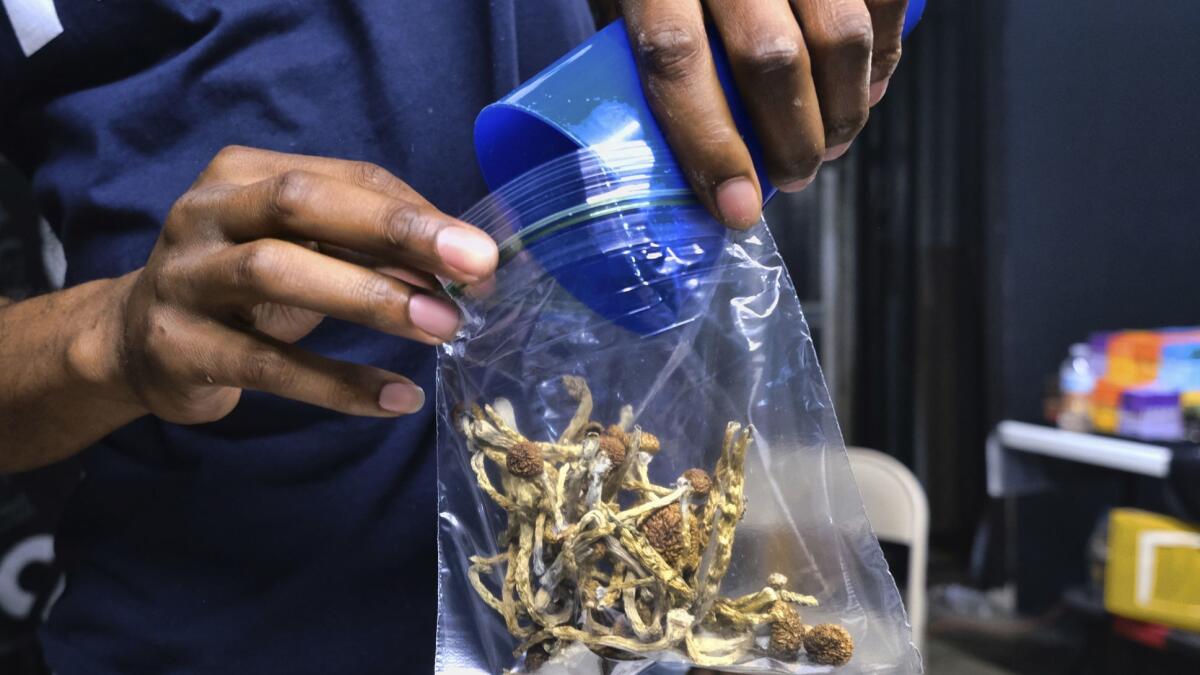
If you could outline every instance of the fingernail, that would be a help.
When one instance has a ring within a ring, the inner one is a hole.
[[[872,83],[869,88],[869,106],[874,106],[882,99],[885,94],[891,78],[887,78],[878,82]]]
[[[827,162],[837,159],[846,153],[852,142],[845,142],[847,143],[840,144],[827,149],[823,157],[823,161]]]
[[[495,292],[497,283],[496,278],[492,276],[470,285],[466,286],[464,290],[466,296],[473,299],[480,299],[488,297]]]
[[[382,387],[379,397],[379,404],[382,409],[396,413],[412,413],[421,409],[424,403],[425,395],[422,389],[414,385],[406,383],[389,383]]]
[[[443,262],[466,275],[477,278],[488,276],[494,271],[498,256],[498,252],[495,242],[487,235],[477,230],[451,226],[443,229],[438,233],[435,244],[437,252]]]
[[[817,174],[814,172],[812,175],[806,178],[778,185],[777,188],[781,191],[787,193],[793,193],[801,191],[810,185],[815,179]]]
[[[739,177],[728,180],[719,186],[716,192],[716,204],[721,217],[727,225],[734,227],[747,228],[758,222],[761,217],[761,201],[758,193],[750,179]]]
[[[454,337],[459,325],[459,315],[455,308],[448,303],[433,297],[422,294],[414,294],[409,301],[409,317],[413,325],[431,335],[448,340]]]

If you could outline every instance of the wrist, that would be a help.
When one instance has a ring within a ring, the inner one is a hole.
[[[146,412],[130,385],[123,359],[124,325],[125,304],[130,292],[140,273],[140,269],[118,278],[91,282],[95,287],[88,302],[89,310],[80,314],[76,329],[68,339],[65,362],[70,379],[93,396],[138,409],[138,415]]]

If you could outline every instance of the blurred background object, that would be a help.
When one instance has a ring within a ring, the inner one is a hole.
[[[1194,636],[1176,630],[1131,630],[1125,619],[1106,611],[1096,585],[1089,586],[1088,541],[1111,507],[1130,505],[1189,518],[1184,502],[1200,491],[1200,477],[1186,469],[1197,397],[1184,387],[1142,390],[1104,378],[1113,332],[1164,334],[1163,327],[1200,325],[1196,269],[1200,254],[1191,186],[1200,178],[1200,128],[1189,119],[1200,97],[1190,35],[1200,23],[1200,4],[1182,0],[1132,4],[1109,0],[1033,3],[1014,0],[930,3],[882,103],[846,158],[823,168],[811,190],[774,201],[769,216],[805,303],[848,444],[880,448],[908,465],[924,485],[930,503],[930,620],[926,651],[930,672],[1031,673],[1196,672]],[[1161,379],[1177,382],[1190,372],[1190,353],[1155,351],[1154,339],[1117,346],[1144,386]],[[1099,432],[1130,434],[1132,444],[1112,455],[1095,432],[1047,440],[1039,433],[1057,422],[1076,432],[1091,432],[1107,407],[1113,412]],[[904,556],[891,556],[896,579],[904,579]],[[1034,449],[1005,446],[1005,439],[1033,441]],[[1034,437],[1004,420],[1036,424]],[[1129,470],[1151,456],[1151,473]]]
[[[863,499],[865,511],[879,540],[884,543],[898,544],[907,548],[905,587],[904,601],[912,631],[912,642],[919,650],[923,649],[926,624],[926,578],[927,568],[929,508],[923,488],[909,469],[893,457],[878,451],[864,448],[848,447],[847,452],[850,464]]]

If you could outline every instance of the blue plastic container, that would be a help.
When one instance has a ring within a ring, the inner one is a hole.
[[[598,148],[633,141],[643,141],[652,147],[668,147],[645,97],[623,19],[605,28],[497,102],[483,109],[475,122],[475,149],[486,181],[493,190],[533,168],[581,148]],[[736,124],[757,163],[762,151],[738,96],[720,40],[715,34],[709,33],[718,73]],[[906,38],[920,19],[926,0],[909,0],[903,33]],[[759,163],[759,177],[765,201],[775,192]]]
[[[693,203],[673,214],[662,203],[646,204],[644,211],[634,202],[585,218],[588,195],[555,194],[554,180],[594,186],[605,182],[561,173],[572,169],[619,172],[633,166],[662,181],[687,185],[646,100],[623,20],[608,26],[499,101],[486,107],[477,118],[475,129],[476,152],[486,182],[495,192],[524,174],[523,198],[510,205],[514,241],[501,241],[502,247],[527,249],[563,287],[598,314],[636,332],[646,335],[673,326],[696,275],[715,265],[722,248],[725,228]],[[761,150],[735,89],[720,39],[710,34],[717,70],[733,116],[754,160],[765,202],[776,192],[763,167]],[[623,222],[645,249],[688,258],[687,266],[652,264],[626,246],[600,247],[593,230],[603,230],[608,241]],[[541,175],[542,191],[555,195],[541,204],[536,196],[540,189],[528,180],[531,170],[584,149],[598,161],[569,161]],[[904,35],[917,23],[925,0],[910,0]],[[554,265],[561,250],[572,250],[576,264]],[[629,161],[639,146],[644,149],[645,161]],[[610,184],[632,185],[625,177],[614,175]],[[695,199],[686,192],[672,199],[677,203]],[[565,198],[583,199],[576,208],[561,201]],[[552,228],[553,236],[522,229]],[[570,216],[567,225],[549,221]]]
[[[495,290],[448,286],[447,290],[459,300],[470,325],[481,315],[502,316],[497,305],[523,306],[527,294],[554,300],[535,309],[544,317],[555,316],[556,325],[570,325],[577,334],[590,319],[578,310],[581,301],[597,316],[641,335],[652,335],[700,315],[710,289],[703,282],[713,272],[726,243],[726,230],[714,221],[695,198],[683,176],[672,167],[653,160],[666,149],[632,143],[608,145],[604,159],[582,149],[549,162],[503,185],[462,216],[500,242],[500,263]],[[548,279],[567,293],[555,295],[542,287]]]

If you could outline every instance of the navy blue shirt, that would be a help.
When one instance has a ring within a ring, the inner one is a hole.
[[[0,20],[0,151],[31,176],[41,210],[65,245],[68,285],[126,273],[144,264],[168,210],[220,148],[232,144],[372,161],[388,168],[448,213],[461,212],[484,193],[471,146],[472,119],[480,109],[586,37],[593,27],[584,0],[447,0],[133,1],[57,0],[63,33],[26,57],[9,22]],[[58,675],[136,673],[424,673],[431,670],[435,620],[435,467],[431,398],[422,413],[398,420],[356,419],[249,391],[234,412],[218,423],[183,428],[145,417],[84,452],[85,479],[73,497],[57,538],[68,581],[41,635],[48,661]],[[431,392],[434,385],[433,349],[328,319],[300,345],[327,355],[403,372]]]

